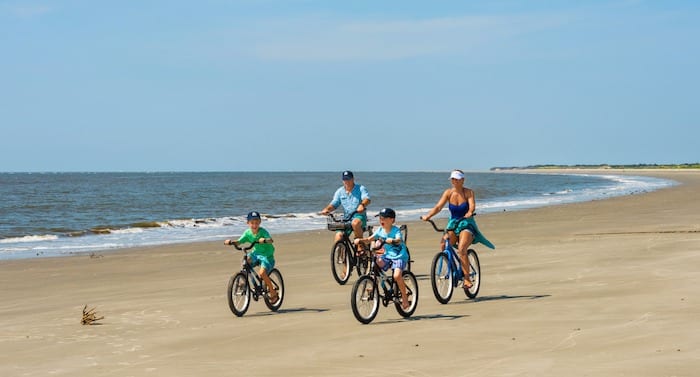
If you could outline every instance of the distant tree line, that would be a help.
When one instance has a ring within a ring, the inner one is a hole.
[[[511,170],[542,169],[700,169],[700,162],[694,163],[670,164],[627,164],[623,165],[607,164],[583,164],[569,165],[547,164],[532,165],[516,167],[517,166],[507,167],[492,167],[490,171]]]

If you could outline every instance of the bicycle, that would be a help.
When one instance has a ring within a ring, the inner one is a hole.
[[[401,272],[405,283],[407,298],[409,302],[409,307],[405,309],[402,306],[402,302],[401,293],[398,286],[391,273],[387,275],[385,272],[376,265],[376,253],[384,244],[384,240],[375,243],[370,249],[371,266],[368,274],[361,276],[354,284],[351,295],[351,305],[354,316],[360,323],[367,324],[372,322],[378,313],[380,300],[384,308],[393,302],[398,313],[405,318],[410,317],[415,311],[417,306],[419,293],[417,280],[414,274],[410,271],[405,270]],[[391,264],[389,264],[388,271],[391,271]]]
[[[355,211],[348,216],[341,219],[336,218],[331,212],[327,216],[327,229],[335,232],[342,231],[342,239],[336,242],[333,246],[330,253],[331,271],[334,278],[338,284],[342,285],[346,284],[350,277],[353,268],[356,269],[358,276],[366,274],[370,263],[367,251],[360,253],[351,240],[350,235],[352,232],[352,218],[357,212]],[[372,232],[372,226],[368,226],[366,230],[370,235]]]
[[[434,256],[431,265],[431,284],[433,292],[437,300],[442,304],[447,304],[450,300],[455,288],[464,284],[464,274],[462,270],[462,263],[455,249],[456,246],[450,244],[449,240],[444,240],[445,248]],[[472,286],[469,288],[463,288],[465,293],[468,298],[473,299],[478,295],[481,280],[480,279],[481,273],[479,259],[476,251],[468,248],[467,257],[469,264],[469,275]],[[440,229],[432,220],[427,220],[437,232],[444,233],[444,229]]]
[[[242,266],[241,270],[229,279],[228,288],[228,303],[231,310],[236,316],[240,317],[244,315],[249,307],[251,297],[256,301],[262,297],[266,305],[271,311],[276,312],[281,306],[285,293],[283,278],[277,267],[268,272],[268,276],[277,292],[278,298],[276,302],[271,302],[270,297],[270,293],[266,285],[259,274],[248,260],[248,255],[247,251],[253,248],[258,242],[256,241],[244,247],[234,244],[232,244],[236,249],[243,252]]]

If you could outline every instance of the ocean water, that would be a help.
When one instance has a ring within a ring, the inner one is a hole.
[[[334,191],[342,185],[339,172],[155,172],[151,173],[0,173],[0,259],[11,259],[69,255],[134,247],[225,239],[239,236],[246,228],[245,215],[253,209],[264,214],[263,226],[274,234],[326,228],[326,218],[317,214],[330,200]],[[467,172],[466,186],[475,190],[478,213],[498,212],[593,200],[652,191],[676,184],[672,181],[646,177],[606,175],[585,175]],[[372,216],[383,207],[392,207],[397,211],[398,221],[416,220],[434,206],[444,189],[450,187],[449,172],[355,172],[356,182],[367,187],[373,200],[367,212]]]

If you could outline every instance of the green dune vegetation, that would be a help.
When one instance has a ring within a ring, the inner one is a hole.
[[[520,167],[494,167],[490,169],[491,171],[510,170],[553,169],[631,169],[700,169],[700,162],[694,163],[668,164],[627,164],[623,165],[605,164],[597,164],[589,165],[585,164],[569,165],[548,164],[524,166]]]

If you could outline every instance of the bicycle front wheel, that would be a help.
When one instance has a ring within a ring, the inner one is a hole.
[[[434,256],[431,266],[431,283],[433,292],[437,300],[442,304],[447,304],[450,300],[454,289],[452,272],[450,268],[448,255],[443,252],[439,252]]]
[[[270,310],[275,312],[281,307],[283,300],[285,291],[283,279],[281,273],[275,268],[273,268],[268,275],[277,293],[278,297],[277,302],[271,302],[270,295],[269,291],[264,297],[264,301],[266,305]]]
[[[229,307],[234,314],[239,317],[243,316],[249,307],[251,295],[248,284],[246,273],[240,272],[230,278],[228,285],[228,293],[227,295]]]
[[[356,257],[355,260],[357,266],[357,270],[358,276],[366,275],[369,271],[369,269],[371,265],[371,256],[370,256],[368,251],[364,251],[364,253],[363,254]]]
[[[415,312],[418,301],[418,284],[415,275],[409,271],[403,271],[402,276],[406,289],[406,294],[409,305],[405,310],[401,303],[401,296],[400,291],[396,282],[394,282],[394,290],[398,295],[398,299],[395,303],[396,310],[402,317],[410,317]]]
[[[476,251],[472,249],[469,249],[467,255],[468,260],[470,268],[469,270],[470,280],[472,284],[471,288],[464,288],[464,291],[467,297],[474,299],[478,294],[480,286],[480,263]]]
[[[375,279],[368,275],[364,275],[357,280],[353,287],[351,297],[351,305],[354,316],[360,322],[364,324],[370,323],[377,315],[379,307],[379,297],[377,284]]]
[[[343,241],[337,241],[333,247],[330,254],[331,260],[331,271],[334,278],[338,284],[343,285],[349,280],[351,269],[350,251],[347,246]]]

